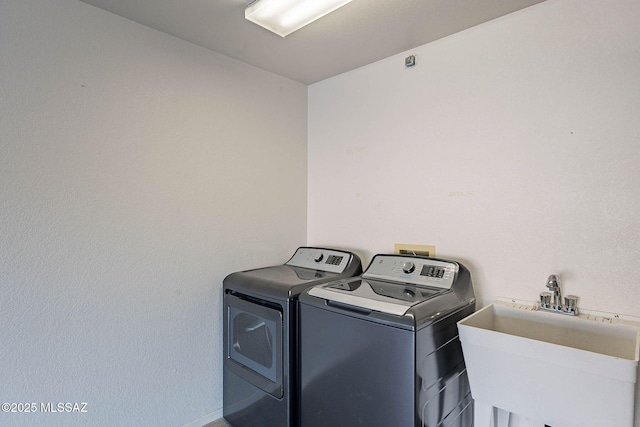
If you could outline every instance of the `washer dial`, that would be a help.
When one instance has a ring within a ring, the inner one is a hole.
[[[402,269],[404,273],[408,274],[412,273],[415,269],[415,265],[413,262],[407,261],[408,262],[404,262],[402,266]]]

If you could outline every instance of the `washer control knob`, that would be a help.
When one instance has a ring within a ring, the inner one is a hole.
[[[408,261],[403,263],[402,268],[403,272],[407,274],[412,273],[415,269],[415,264],[412,262]]]
[[[321,262],[324,258],[324,256],[322,252],[318,252],[314,254],[313,260],[316,262]]]

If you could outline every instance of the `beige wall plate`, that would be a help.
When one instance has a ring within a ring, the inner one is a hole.
[[[415,255],[422,256],[435,257],[435,245],[425,245],[407,244],[403,244],[396,243],[394,246],[394,253],[397,254]]]

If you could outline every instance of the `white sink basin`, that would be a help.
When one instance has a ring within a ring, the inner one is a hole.
[[[634,409],[637,391],[640,330],[637,324],[607,319],[592,320],[586,315],[575,317],[535,310],[531,307],[501,302],[497,302],[482,309],[459,322],[458,326],[473,399],[480,403],[503,409],[555,427],[580,427],[597,426],[634,427]]]

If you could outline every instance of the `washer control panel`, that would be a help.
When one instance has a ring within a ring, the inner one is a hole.
[[[352,257],[350,253],[336,250],[320,248],[306,247],[300,247],[290,260],[285,264],[288,265],[336,273],[342,273],[347,267]]]
[[[376,255],[362,276],[364,278],[376,279],[421,285],[446,289],[450,289],[454,281],[459,268],[457,263],[420,257],[413,257],[390,255]]]

